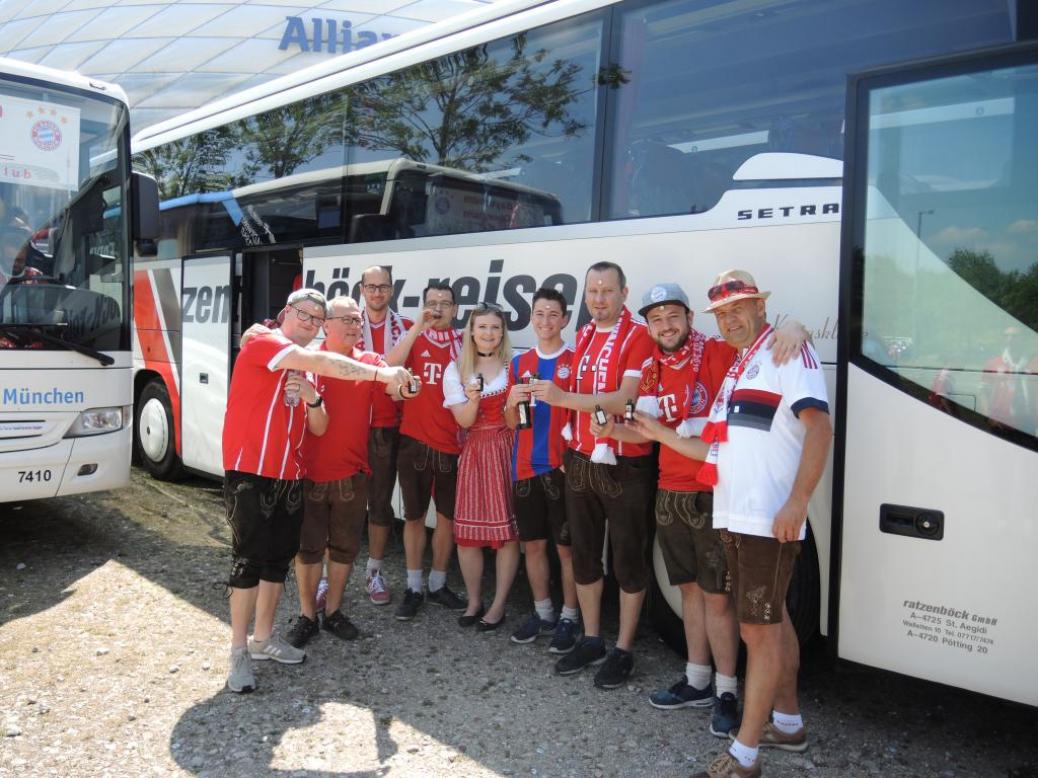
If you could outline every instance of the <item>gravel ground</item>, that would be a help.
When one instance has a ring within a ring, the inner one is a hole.
[[[442,776],[539,775],[566,776],[684,776],[708,763],[723,745],[707,732],[707,712],[654,710],[646,703],[647,692],[678,679],[684,663],[646,627],[640,632],[635,673],[627,687],[606,693],[592,688],[590,675],[555,678],[545,643],[518,647],[507,640],[508,631],[483,636],[457,628],[453,614],[428,604],[414,622],[399,622],[358,595],[355,574],[347,609],[364,634],[351,644],[323,634],[309,648],[308,662],[296,667],[256,664],[259,691],[241,697],[224,691],[229,629],[221,580],[227,573],[228,548],[218,488],[204,481],[164,485],[135,472],[133,486],[120,492],[0,508],[0,775],[110,776],[177,775],[220,776]],[[766,776],[1038,776],[1038,711],[861,668],[831,668],[809,651],[800,683],[813,746],[806,754],[767,754]],[[388,579],[397,594],[403,585],[403,555],[397,540],[387,562]],[[526,586],[520,578],[508,613],[511,627],[526,613]],[[290,580],[278,620],[284,625],[294,613],[295,589]],[[460,576],[453,570],[450,584],[461,592]],[[616,625],[606,617],[607,636]]]

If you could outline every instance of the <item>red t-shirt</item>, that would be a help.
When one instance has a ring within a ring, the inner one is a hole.
[[[394,400],[384,392],[376,392],[373,396],[373,402],[371,426],[376,428],[389,427],[396,427],[400,424],[403,402]],[[388,350],[385,346],[386,342],[385,335],[388,317],[379,323],[369,323],[372,344],[363,344],[376,354],[385,356]],[[405,317],[400,317],[405,331],[413,325],[412,321]]]
[[[439,341],[430,338],[430,331],[425,331],[417,338],[405,364],[423,385],[418,396],[405,402],[400,427],[401,433],[424,443],[435,450],[450,454],[460,454],[459,428],[450,410],[443,407],[444,395],[442,382],[445,370],[452,360],[452,350],[445,334],[441,335],[444,339]],[[461,336],[459,332],[452,332],[455,344],[454,351],[460,350]]]
[[[315,482],[334,481],[351,476],[359,472],[371,473],[368,461],[368,437],[374,398],[385,395],[385,384],[379,382],[350,380],[316,376],[317,390],[323,399],[329,420],[328,427],[323,435],[308,435],[304,449],[307,478]],[[349,356],[363,363],[382,367],[387,365],[377,353],[354,349]],[[327,351],[327,342],[322,342],[320,350]]]
[[[277,367],[284,357],[299,347],[278,330],[251,337],[242,349],[236,361],[230,383],[222,440],[224,470],[244,472],[281,480],[297,480],[303,477],[302,447],[306,431],[305,402],[293,407],[285,404],[283,391],[288,372]]]
[[[692,420],[686,426],[692,435],[699,435],[708,420],[712,401],[722,386],[726,373],[736,357],[736,350],[722,340],[710,339],[704,345],[699,372],[693,384],[690,359],[676,368],[658,364],[656,359],[651,359],[645,366],[640,394],[655,398],[657,418],[667,427],[675,429],[686,419]],[[702,461],[689,458],[662,444],[659,453],[659,488],[675,491],[712,491],[712,487],[696,480]]]
[[[617,391],[623,378],[632,376],[641,379],[643,366],[654,350],[654,345],[644,324],[635,321],[612,359],[619,359],[615,385],[603,387],[605,393]],[[610,331],[597,331],[583,355],[575,355],[576,364],[575,391],[581,394],[593,394],[595,386],[595,366],[600,354],[610,335]],[[578,412],[574,414],[573,435],[569,446],[590,457],[594,449],[595,439],[590,432],[590,413]],[[631,457],[647,455],[651,452],[651,444],[639,444],[616,442],[616,455]]]

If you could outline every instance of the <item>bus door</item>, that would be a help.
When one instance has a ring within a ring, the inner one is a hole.
[[[1034,568],[1038,550],[1038,168],[1038,45],[1025,44],[873,71],[850,79],[842,249],[839,381],[836,461],[833,590],[830,624],[838,624],[838,655],[853,661],[1038,706],[1038,674],[1035,663],[1038,622],[1033,616]]]
[[[231,325],[235,317],[232,309],[233,299],[232,256],[204,256],[184,259],[182,278],[182,321],[181,402],[182,462],[187,467],[206,472],[217,473],[223,470],[221,441],[223,420],[228,394]]]

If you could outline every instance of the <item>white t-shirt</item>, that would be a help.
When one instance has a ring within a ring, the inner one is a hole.
[[[745,367],[734,389],[727,420],[728,440],[720,445],[718,453],[718,482],[714,491],[713,526],[742,534],[772,537],[773,518],[788,499],[800,462],[806,430],[796,416],[806,408],[816,408],[828,412],[826,386],[819,359],[812,346],[805,344],[799,356],[779,368],[774,365],[770,349],[763,346]],[[806,533],[806,522],[800,536],[801,541]]]
[[[444,400],[443,406],[447,408],[467,402],[468,399],[461,381],[456,360],[452,361],[448,366],[444,374],[443,382]],[[481,396],[484,397],[498,393],[506,389],[508,385],[508,370],[506,365],[491,381],[485,381]]]

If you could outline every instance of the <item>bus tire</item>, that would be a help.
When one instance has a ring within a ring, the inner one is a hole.
[[[138,459],[145,469],[154,477],[160,480],[175,480],[183,476],[182,463],[176,452],[175,443],[175,430],[172,410],[167,389],[161,379],[153,379],[146,384],[141,392],[135,405],[134,445]]]

